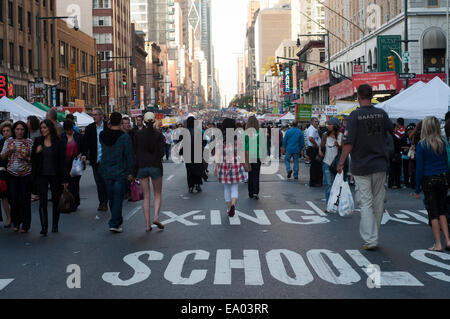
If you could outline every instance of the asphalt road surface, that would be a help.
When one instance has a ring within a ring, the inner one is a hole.
[[[284,165],[274,174],[262,175],[260,201],[248,199],[246,183],[241,185],[237,216],[228,218],[223,197],[223,188],[210,171],[210,181],[204,184],[202,193],[188,194],[185,166],[165,162],[161,221],[167,226],[163,232],[155,228],[150,234],[145,233],[145,223],[140,203],[123,202],[124,234],[111,234],[108,228],[109,213],[97,212],[98,201],[92,173],[89,169],[82,178],[81,193],[82,203],[78,211],[70,215],[62,215],[58,234],[49,233],[48,237],[41,238],[37,203],[33,203],[32,228],[29,234],[18,234],[9,229],[0,228],[0,298],[157,298],[226,299],[249,298],[254,299],[277,298],[287,299],[310,298],[394,298],[421,299],[450,297],[450,254],[426,251],[434,243],[422,203],[410,196],[411,190],[389,190],[381,234],[380,249],[375,252],[364,252],[359,232],[359,213],[347,218],[325,214],[324,189],[307,187],[308,169],[302,164],[300,181],[286,180]]]

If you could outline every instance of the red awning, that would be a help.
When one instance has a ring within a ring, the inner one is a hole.
[[[359,86],[363,84],[368,84],[372,87],[374,92],[379,91],[395,91],[399,92],[404,86],[402,81],[400,80],[395,72],[379,72],[377,73],[370,73],[358,74],[353,76],[353,85],[354,93],[356,93]]]
[[[446,83],[446,74],[444,73],[434,73],[432,74],[417,74],[415,79],[413,79],[409,80],[409,84],[410,86],[420,81],[427,83],[433,79],[437,76],[444,82]]]
[[[346,80],[342,82],[333,86],[331,86],[329,90],[330,100],[337,100],[342,99],[353,96],[354,94],[352,81],[350,80]]]

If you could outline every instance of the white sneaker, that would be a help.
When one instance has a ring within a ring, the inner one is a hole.
[[[124,230],[120,227],[118,228],[112,228],[108,229],[112,232],[117,233],[122,233],[123,231]]]

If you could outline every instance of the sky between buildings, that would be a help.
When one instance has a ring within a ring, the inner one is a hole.
[[[237,92],[237,63],[238,55],[242,53],[244,48],[246,34],[247,12],[248,4],[249,0],[212,0],[212,38],[215,54],[215,67],[219,69],[219,83],[222,95],[222,106],[227,100],[227,105]]]

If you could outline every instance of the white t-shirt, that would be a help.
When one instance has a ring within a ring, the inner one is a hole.
[[[312,125],[310,125],[308,129],[306,131],[307,143],[308,147],[313,147],[314,145],[315,144],[311,143],[310,138],[311,137],[316,141],[317,145],[320,145],[321,143],[321,139],[319,135],[318,130]]]
[[[331,165],[338,154],[338,148],[335,144],[336,139],[328,136],[325,145],[326,148],[325,155],[323,162],[328,165]],[[341,147],[342,143],[342,140],[343,134],[339,132],[338,139],[338,143]]]

